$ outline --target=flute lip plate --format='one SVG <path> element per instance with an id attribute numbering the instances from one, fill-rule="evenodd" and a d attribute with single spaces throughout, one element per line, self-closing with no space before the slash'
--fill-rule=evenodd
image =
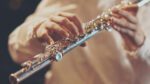
<path id="1" fill-rule="evenodd" d="M 14 75 L 16 74 L 12 74 L 9 76 L 9 80 L 11 84 L 18 84 L 19 79 L 16 79 L 18 78 Z"/>

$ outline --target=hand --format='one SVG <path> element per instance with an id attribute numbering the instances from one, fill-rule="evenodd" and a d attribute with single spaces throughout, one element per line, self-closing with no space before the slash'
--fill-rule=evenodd
<path id="1" fill-rule="evenodd" d="M 120 33 L 124 40 L 124 42 L 127 49 L 128 47 L 128 50 L 135 50 L 143 45 L 145 37 L 144 33 L 138 23 L 138 20 L 136 16 L 138 8 L 137 5 L 131 5 L 122 9 L 118 9 L 114 8 L 113 11 L 112 22 L 113 20 L 113 28 Z"/>
<path id="2" fill-rule="evenodd" d="M 32 57 L 40 53 L 43 53 L 45 49 L 46 44 L 52 44 L 56 41 L 62 40 L 63 39 L 67 37 L 74 37 L 78 35 L 80 35 L 84 33 L 82 27 L 81 28 L 81 23 L 77 17 L 76 15 L 69 13 L 62 13 L 56 14 L 56 12 L 54 16 L 54 14 L 51 14 L 51 17 L 39 17 L 33 14 L 33 15 L 27 18 L 23 24 L 18 27 L 15 31 L 10 34 L 9 39 L 8 46 L 9 44 L 9 50 L 11 54 L 13 60 L 17 63 L 23 63 L 24 61 L 32 59 Z"/>
<path id="3" fill-rule="evenodd" d="M 32 38 L 30 38 L 29 42 L 32 47 L 30 48 L 34 47 L 39 48 L 34 44 L 38 42 L 36 42 L 36 41 L 40 41 L 38 43 L 40 43 L 37 45 L 41 45 L 46 43 L 47 44 L 52 44 L 56 41 L 58 41 L 68 37 L 74 37 L 80 35 L 82 35 L 84 33 L 82 27 L 81 28 L 81 23 L 77 17 L 73 14 L 69 13 L 63 13 L 65 12 L 54 15 L 51 17 L 38 24 L 36 25 L 38 26 L 33 27 L 32 36 Z M 36 39 L 38 40 L 33 40 Z M 41 47 L 40 49 L 42 49 Z"/>

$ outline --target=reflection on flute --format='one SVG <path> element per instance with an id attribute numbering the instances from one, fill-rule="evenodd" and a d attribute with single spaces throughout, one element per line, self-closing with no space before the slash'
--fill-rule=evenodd
<path id="1" fill-rule="evenodd" d="M 64 39 L 56 42 L 52 45 L 47 45 L 44 53 L 41 53 L 33 57 L 34 58 L 30 60 L 23 63 L 22 66 L 23 68 L 15 73 L 11 74 L 10 77 L 10 81 L 12 84 L 16 84 L 22 81 L 32 75 L 36 72 L 48 65 L 52 63 L 54 61 L 60 61 L 62 58 L 63 54 L 67 53 L 68 52 L 76 47 L 80 45 L 92 37 L 100 31 L 104 30 L 111 31 L 111 25 L 112 23 L 110 19 L 111 15 L 111 9 L 104 12 L 99 16 L 95 19 L 85 24 L 84 23 L 85 32 L 86 30 L 85 34 L 76 37 L 66 38 Z M 122 3 L 116 6 L 118 9 L 118 7 L 121 8 L 129 5 L 132 3 L 128 3 L 124 2 L 126 3 Z M 140 7 L 142 6 L 141 4 Z"/>

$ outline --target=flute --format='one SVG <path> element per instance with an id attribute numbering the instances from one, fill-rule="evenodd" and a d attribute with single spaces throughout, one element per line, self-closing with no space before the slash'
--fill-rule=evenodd
<path id="1" fill-rule="evenodd" d="M 62 40 L 58 41 L 51 45 L 47 45 L 45 48 L 45 49 L 44 53 L 40 53 L 37 55 L 33 57 L 34 58 L 25 62 L 21 65 L 23 67 L 20 70 L 14 73 L 10 74 L 10 78 L 9 76 L 10 82 L 12 84 L 17 84 L 24 80 L 38 71 L 49 65 L 54 61 L 58 61 L 62 60 L 64 54 L 65 54 L 76 47 L 82 44 L 86 41 L 91 38 L 95 35 L 101 31 L 105 30 L 107 31 L 111 31 L 112 29 L 112 25 L 111 27 L 112 21 L 110 20 L 111 14 L 111 9 L 106 11 L 105 11 L 99 16 L 95 19 L 91 21 L 84 24 L 83 27 L 84 29 L 85 27 L 85 34 L 72 38 L 74 39 L 68 38 L 66 38 Z M 140 7 L 144 5 L 149 2 L 150 2 L 150 0 L 144 0 L 136 4 L 138 5 L 136 6 Z M 122 8 L 131 4 L 131 3 L 128 2 L 124 2 L 116 6 L 118 7 L 122 7 Z"/>

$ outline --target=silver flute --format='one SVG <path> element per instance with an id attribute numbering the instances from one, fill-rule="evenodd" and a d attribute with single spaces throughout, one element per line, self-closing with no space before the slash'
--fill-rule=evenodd
<path id="1" fill-rule="evenodd" d="M 76 47 L 81 45 L 86 41 L 91 38 L 98 33 L 103 30 L 110 31 L 112 30 L 112 25 L 111 27 L 112 22 L 110 18 L 112 13 L 110 8 L 109 10 L 105 11 L 99 16 L 95 19 L 91 21 L 84 24 L 83 27 L 85 30 L 85 34 L 76 37 L 70 38 L 66 38 L 62 40 L 58 41 L 51 45 L 47 45 L 45 48 L 45 51 L 36 55 L 30 60 L 27 61 L 20 65 L 23 67 L 18 71 L 9 75 L 11 76 L 9 77 L 10 81 L 11 84 L 17 84 L 24 80 L 38 71 L 49 65 L 54 61 L 60 61 L 63 57 L 64 53 L 65 54 Z M 136 4 L 138 5 L 136 6 L 140 7 L 144 5 L 149 2 L 150 2 L 150 0 L 144 0 Z M 126 2 L 124 2 L 116 6 L 117 7 L 122 8 L 131 4 L 132 3 Z"/>

